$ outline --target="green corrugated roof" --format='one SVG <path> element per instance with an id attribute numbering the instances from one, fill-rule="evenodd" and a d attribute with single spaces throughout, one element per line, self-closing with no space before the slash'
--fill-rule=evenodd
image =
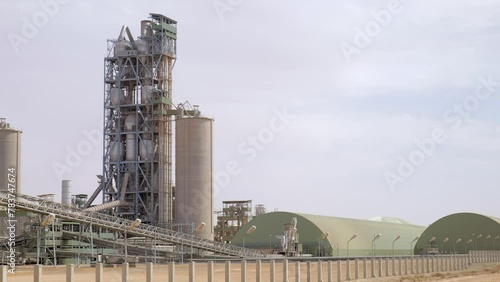
<path id="1" fill-rule="evenodd" d="M 466 253 L 471 250 L 500 250 L 500 219 L 498 218 L 472 213 L 458 213 L 446 216 L 436 221 L 425 230 L 415 246 L 415 253 L 419 254 L 422 249 L 431 247 L 436 248 L 442 253 Z M 430 242 L 433 237 L 436 238 Z M 467 243 L 470 239 L 471 243 Z M 447 237 L 447 242 L 444 242 Z M 498 236 L 498 239 L 494 239 Z"/>
<path id="2" fill-rule="evenodd" d="M 392 242 L 400 234 L 402 239 L 397 240 L 394 245 L 397 254 L 409 254 L 411 241 L 422 233 L 425 227 L 411 224 L 397 223 L 354 219 L 326 216 L 294 213 L 286 212 L 271 212 L 257 217 L 242 227 L 240 231 L 234 237 L 232 243 L 236 245 L 242 245 L 242 238 L 250 226 L 255 225 L 257 228 L 255 232 L 246 236 L 245 241 L 245 247 L 265 249 L 269 249 L 269 246 L 279 245 L 279 240 L 273 236 L 283 234 L 283 225 L 290 222 L 293 217 L 297 217 L 297 231 L 299 234 L 299 243 L 303 245 L 304 253 L 317 253 L 319 245 L 330 249 L 333 254 L 337 256 L 337 249 L 336 244 L 339 243 L 338 252 L 339 256 L 346 256 L 347 242 L 355 232 L 359 236 L 349 243 L 350 255 L 370 255 L 372 251 L 372 241 L 375 235 L 379 233 L 383 235 L 376 242 L 376 255 L 388 255 L 392 253 Z M 321 236 L 328 232 L 329 234 L 326 240 L 320 240 Z"/>

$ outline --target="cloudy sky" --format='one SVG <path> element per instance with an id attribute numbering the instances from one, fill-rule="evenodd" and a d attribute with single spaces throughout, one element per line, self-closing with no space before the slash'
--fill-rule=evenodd
<path id="1" fill-rule="evenodd" d="M 500 217 L 500 172 L 500 79 L 498 47 L 500 43 L 500 2 L 487 0 L 399 1 L 366 1 L 228 0 L 101 1 L 61 0 L 21 1 L 1 0 L 0 28 L 2 53 L 0 115 L 23 132 L 22 191 L 29 194 L 56 193 L 59 199 L 60 177 L 73 180 L 74 193 L 92 193 L 97 186 L 96 174 L 101 174 L 102 144 L 93 145 L 89 153 L 76 163 L 68 164 L 67 156 L 89 139 L 87 132 L 99 132 L 103 114 L 103 59 L 106 54 L 106 39 L 117 37 L 123 24 L 128 25 L 137 37 L 141 21 L 153 13 L 161 13 L 178 21 L 178 58 L 174 71 L 174 101 L 199 104 L 204 114 L 215 118 L 215 168 L 218 178 L 215 206 L 220 209 L 222 201 L 252 199 L 254 204 L 264 204 L 268 209 L 366 219 L 376 216 L 393 216 L 426 225 L 450 213 L 469 211 Z M 71 169 L 58 176 L 53 164 L 65 164 Z M 227 178 L 227 164 L 238 164 L 238 170 Z"/>

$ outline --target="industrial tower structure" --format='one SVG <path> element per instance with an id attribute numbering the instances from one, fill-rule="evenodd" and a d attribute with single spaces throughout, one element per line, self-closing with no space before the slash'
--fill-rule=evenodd
<path id="1" fill-rule="evenodd" d="M 141 34 L 138 39 L 134 39 L 128 27 L 124 25 L 117 40 L 108 40 L 104 79 L 105 86 L 104 117 L 103 176 L 102 181 L 103 202 L 113 207 L 112 211 L 113 215 L 132 220 L 140 218 L 143 223 L 164 226 L 173 222 L 172 142 L 172 71 L 176 58 L 176 44 L 177 22 L 160 14 L 150 14 L 150 20 L 141 21 Z"/>

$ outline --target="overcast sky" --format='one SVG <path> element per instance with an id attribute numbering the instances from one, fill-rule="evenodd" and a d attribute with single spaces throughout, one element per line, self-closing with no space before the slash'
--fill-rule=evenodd
<path id="1" fill-rule="evenodd" d="M 13 127 L 23 130 L 22 157 L 22 191 L 28 194 L 55 193 L 60 201 L 60 181 L 53 167 L 57 163 L 71 167 L 61 178 L 73 180 L 73 192 L 91 194 L 97 186 L 96 174 L 102 174 L 102 144 L 93 145 L 78 165 L 67 164 L 68 148 L 75 150 L 89 139 L 83 132 L 101 131 L 103 111 L 103 59 L 106 54 L 106 39 L 116 38 L 125 23 L 137 37 L 141 21 L 154 12 L 178 20 L 178 57 L 174 70 L 174 101 L 200 105 L 202 112 L 215 119 L 215 170 L 218 176 L 228 174 L 227 164 L 238 164 L 237 173 L 230 175 L 228 183 L 218 181 L 214 207 L 220 208 L 223 200 L 253 200 L 254 204 L 265 204 L 267 209 L 365 219 L 377 216 L 394 216 L 425 226 L 448 214 L 467 211 L 500 217 L 500 172 L 500 78 L 498 49 L 500 42 L 500 2 L 483 0 L 457 1 L 312 1 L 214 0 L 112 1 L 50 0 L 32 1 L 2 0 L 0 23 L 1 68 L 0 117 L 6 117 Z"/>

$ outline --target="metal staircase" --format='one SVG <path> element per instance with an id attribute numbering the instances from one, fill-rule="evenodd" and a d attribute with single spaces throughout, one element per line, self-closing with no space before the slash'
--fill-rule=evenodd
<path id="1" fill-rule="evenodd" d="M 41 214 L 53 214 L 58 218 L 74 221 L 94 226 L 98 226 L 112 230 L 126 232 L 131 235 L 146 237 L 178 245 L 189 246 L 198 249 L 224 255 L 253 258 L 265 256 L 260 252 L 254 250 L 226 244 L 205 239 L 198 238 L 189 234 L 182 233 L 167 229 L 144 224 L 142 224 L 132 229 L 128 228 L 134 224 L 133 221 L 112 216 L 97 212 L 87 211 L 53 202 L 47 201 L 41 198 L 21 194 L 13 194 L 6 191 L 0 191 L 0 206 L 8 206 L 9 200 L 15 195 L 15 209 L 26 210 Z"/>

